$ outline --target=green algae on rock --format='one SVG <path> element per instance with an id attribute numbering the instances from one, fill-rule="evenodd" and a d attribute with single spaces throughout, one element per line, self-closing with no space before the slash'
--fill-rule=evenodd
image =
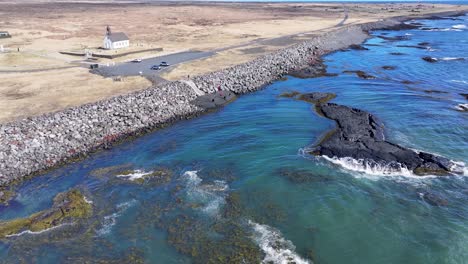
<path id="1" fill-rule="evenodd" d="M 312 172 L 303 169 L 299 169 L 291 167 L 285 167 L 285 168 L 278 169 L 277 174 L 284 178 L 293 183 L 299 184 L 317 182 L 328 182 L 332 180 L 330 177 Z"/>
<path id="2" fill-rule="evenodd" d="M 292 91 L 290 92 L 285 92 L 279 95 L 279 97 L 290 98 L 294 98 L 301 93 L 297 92 L 298 91 Z"/>
<path id="3" fill-rule="evenodd" d="M 37 232 L 43 231 L 63 224 L 72 222 L 77 219 L 81 219 L 90 217 L 92 213 L 92 206 L 78 189 L 74 189 L 67 192 L 57 194 L 53 201 L 54 201 L 52 208 L 35 213 L 28 217 L 15 219 L 7 221 L 0 221 L 0 238 L 4 238 L 24 231 Z"/>
<path id="4" fill-rule="evenodd" d="M 359 78 L 364 79 L 376 79 L 376 77 L 365 72 L 361 70 L 346 70 L 342 72 L 345 73 L 352 73 L 356 74 Z"/>
<path id="5" fill-rule="evenodd" d="M 0 205 L 8 206 L 9 202 L 13 197 L 15 194 L 14 192 L 8 189 L 4 189 L 0 188 Z"/>
<path id="6" fill-rule="evenodd" d="M 119 181 L 116 183 L 127 182 L 138 184 L 162 184 L 167 183 L 171 180 L 173 173 L 170 169 L 162 167 L 153 168 L 152 170 L 144 171 L 145 170 L 133 169 L 133 164 L 121 164 L 112 166 L 100 168 L 92 171 L 90 174 L 93 176 L 101 178 L 107 178 L 112 181 Z"/>

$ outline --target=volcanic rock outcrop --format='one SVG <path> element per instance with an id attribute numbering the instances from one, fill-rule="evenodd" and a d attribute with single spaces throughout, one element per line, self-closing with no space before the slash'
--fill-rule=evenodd
<path id="1" fill-rule="evenodd" d="M 376 117 L 369 113 L 358 109 L 332 103 L 324 102 L 323 98 L 333 98 L 334 94 L 314 93 L 308 94 L 296 94 L 295 98 L 299 100 L 304 100 L 303 98 L 319 98 L 315 100 L 305 100 L 314 103 L 319 114 L 336 122 L 337 128 L 326 135 L 310 154 L 335 158 L 343 158 L 350 157 L 354 159 L 364 161 L 368 166 L 383 167 L 397 170 L 405 168 L 419 175 L 435 174 L 436 175 L 448 175 L 452 174 L 451 169 L 453 163 L 448 159 L 428 153 L 415 151 L 398 145 L 385 140 L 383 125 Z"/>

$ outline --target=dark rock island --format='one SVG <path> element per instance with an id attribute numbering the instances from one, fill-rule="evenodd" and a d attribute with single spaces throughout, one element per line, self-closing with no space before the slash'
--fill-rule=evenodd
<path id="1" fill-rule="evenodd" d="M 428 153 L 415 151 L 398 145 L 385 140 L 383 125 L 378 119 L 371 114 L 364 111 L 346 106 L 325 102 L 329 99 L 334 98 L 334 94 L 316 93 L 300 94 L 296 92 L 294 96 L 295 99 L 307 101 L 315 104 L 317 112 L 321 115 L 335 121 L 337 125 L 336 129 L 328 133 L 314 148 L 311 154 L 319 156 L 335 157 L 340 158 L 350 157 L 358 160 L 362 160 L 370 166 L 390 168 L 397 170 L 403 167 L 413 172 L 417 175 L 448 175 L 453 174 L 451 168 L 453 164 L 449 159 Z M 288 97 L 286 93 L 283 97 Z"/>

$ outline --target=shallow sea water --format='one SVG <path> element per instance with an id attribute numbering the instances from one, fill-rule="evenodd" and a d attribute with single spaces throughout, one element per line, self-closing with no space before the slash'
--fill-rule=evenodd
<path id="1" fill-rule="evenodd" d="M 278 263 L 418 263 L 468 263 L 468 178 L 463 175 L 451 177 L 416 177 L 399 172 L 385 174 L 380 171 L 358 171 L 349 164 L 345 167 L 322 158 L 308 156 L 306 150 L 334 127 L 334 123 L 317 115 L 310 104 L 277 96 L 286 91 L 312 92 L 316 91 L 337 93 L 335 102 L 369 111 L 384 122 L 387 139 L 404 146 L 445 156 L 455 161 L 468 163 L 468 117 L 466 112 L 456 111 L 456 105 L 467 102 L 459 93 L 468 93 L 468 16 L 452 19 L 419 21 L 432 30 L 378 31 L 365 43 L 368 51 L 344 51 L 325 56 L 329 71 L 340 76 L 311 79 L 289 78 L 271 85 L 261 91 L 244 96 L 217 112 L 192 120 L 180 122 L 173 126 L 95 154 L 83 161 L 69 165 L 28 181 L 17 188 L 18 194 L 8 207 L 0 207 L 0 220 L 23 217 L 50 207 L 55 194 L 75 187 L 80 188 L 93 204 L 95 215 L 83 223 L 65 226 L 37 234 L 25 233 L 0 241 L 0 263 L 76 263 L 106 261 L 120 263 L 142 261 L 146 263 L 207 263 L 260 261 Z M 137 184 L 131 180 L 162 167 L 174 172 L 170 182 L 162 184 Z M 421 196 L 427 191 L 449 202 L 446 206 L 433 206 Z M 362 70 L 378 78 L 364 81 L 353 74 L 344 74 L 343 70 Z M 133 177 L 116 177 L 120 168 L 136 170 Z M 391 41 L 376 37 L 383 34 L 387 37 L 406 36 L 405 40 Z M 423 55 L 438 58 L 438 63 L 429 63 L 422 60 Z M 421 42 L 429 42 L 427 49 L 400 46 L 416 45 Z M 382 70 L 383 65 L 396 66 L 396 70 Z M 394 51 L 404 55 L 390 55 Z"/>

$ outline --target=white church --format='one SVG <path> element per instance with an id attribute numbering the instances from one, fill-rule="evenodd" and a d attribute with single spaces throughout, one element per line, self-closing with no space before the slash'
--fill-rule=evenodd
<path id="1" fill-rule="evenodd" d="M 108 50 L 124 48 L 129 47 L 129 39 L 127 35 L 125 33 L 121 32 L 112 33 L 110 27 L 111 26 L 107 26 L 106 34 L 103 43 L 103 48 Z"/>

